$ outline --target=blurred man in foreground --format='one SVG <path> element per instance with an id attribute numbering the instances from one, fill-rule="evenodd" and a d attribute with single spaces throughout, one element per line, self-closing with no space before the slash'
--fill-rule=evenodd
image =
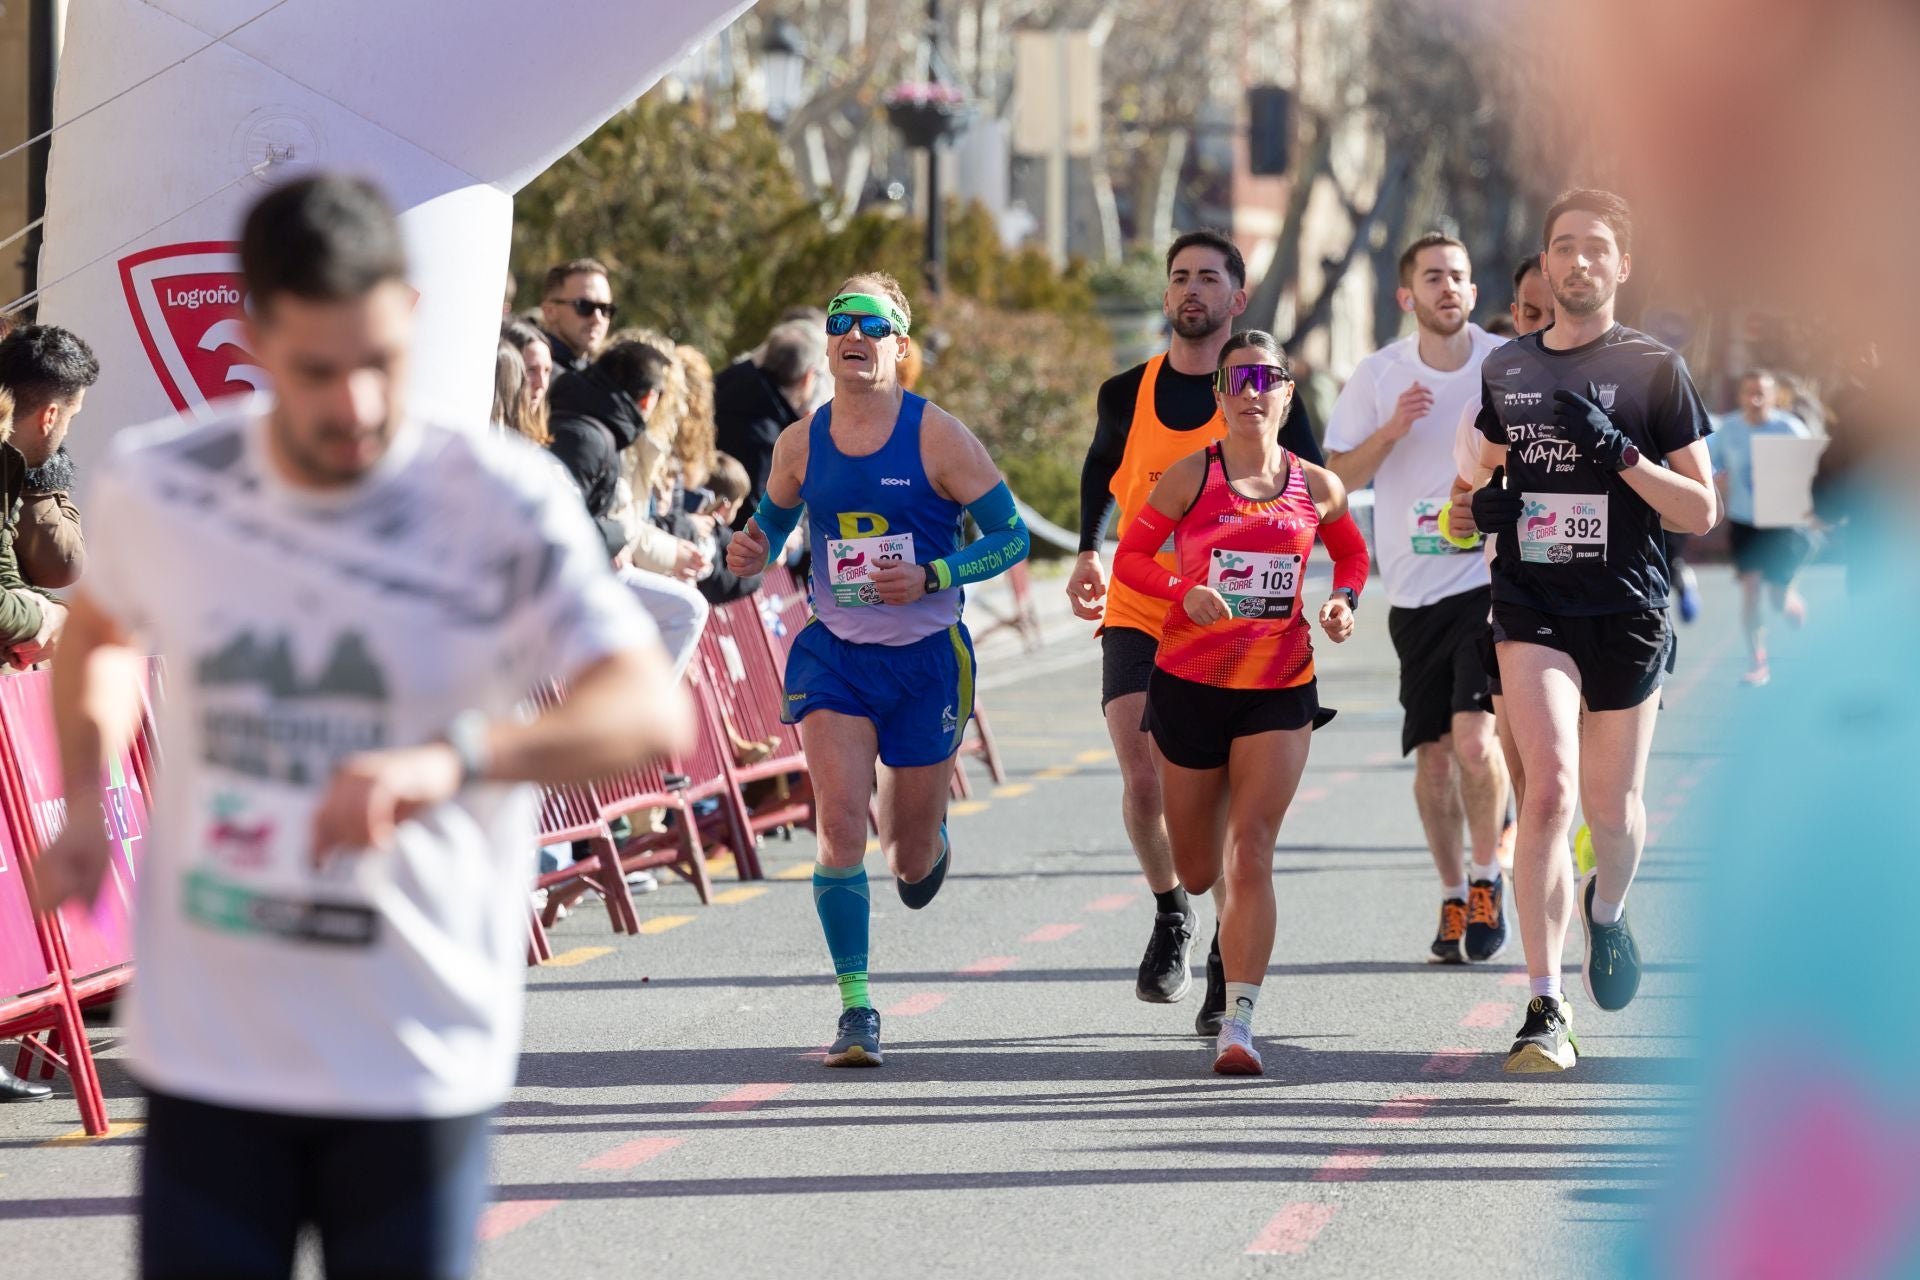
<path id="1" fill-rule="evenodd" d="M 369 184 L 324 176 L 277 189 L 249 213 L 240 250 L 251 305 L 249 345 L 277 392 L 206 422 L 171 421 L 126 434 L 96 477 L 88 575 L 73 599 L 53 689 L 67 796 L 95 794 L 105 761 L 126 747 L 140 716 L 139 670 L 151 651 L 169 661 L 155 830 L 141 880 L 129 1038 L 134 1072 L 150 1094 L 143 1165 L 141 1257 L 146 1277 L 287 1276 L 302 1225 L 316 1227 L 329 1276 L 465 1276 L 485 1193 L 488 1117 L 512 1086 L 519 1037 L 528 887 L 536 840 L 531 783 L 572 782 L 611 772 L 684 740 L 690 720 L 649 620 L 613 577 L 593 526 L 555 468 L 531 464 L 531 445 L 409 417 L 404 402 L 413 306 L 395 214 Z M 109 849 L 98 805 L 73 803 L 69 828 L 38 865 L 39 907 L 96 894 Z M 549 675 L 566 680 L 572 696 L 532 722 L 514 714 L 529 688 Z"/>

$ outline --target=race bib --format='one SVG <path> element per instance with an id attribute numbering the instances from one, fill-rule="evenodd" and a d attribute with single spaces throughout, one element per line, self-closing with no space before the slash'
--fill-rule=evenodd
<path id="1" fill-rule="evenodd" d="M 371 905 L 373 869 L 367 854 L 344 853 L 313 863 L 306 822 L 287 822 L 278 804 L 257 804 L 244 787 L 217 790 L 202 787 L 204 819 L 195 864 L 184 876 L 180 902 L 187 917 L 199 926 L 219 932 L 271 936 L 287 942 L 353 947 L 371 946 L 378 938 L 380 919 Z"/>
<path id="2" fill-rule="evenodd" d="M 1412 551 L 1417 555 L 1444 555 L 1473 554 L 1478 548 L 1473 546 L 1459 547 L 1444 539 L 1440 512 L 1446 501 L 1440 498 L 1424 498 L 1413 503 L 1409 513 Z"/>
<path id="3" fill-rule="evenodd" d="M 1292 613 L 1298 591 L 1304 556 L 1238 551 L 1216 548 L 1211 553 L 1207 585 L 1221 595 L 1233 617 L 1251 619 L 1288 617 Z"/>
<path id="4" fill-rule="evenodd" d="M 1558 565 L 1605 559 L 1608 537 L 1608 495 L 1541 493 L 1524 493 L 1523 510 L 1518 530 L 1521 559 L 1525 562 Z"/>
<path id="5" fill-rule="evenodd" d="M 873 569 L 892 563 L 915 563 L 913 539 L 911 532 L 862 538 L 828 540 L 827 544 L 829 580 L 836 604 L 845 607 L 862 607 L 882 604 L 878 592 L 869 579 Z"/>

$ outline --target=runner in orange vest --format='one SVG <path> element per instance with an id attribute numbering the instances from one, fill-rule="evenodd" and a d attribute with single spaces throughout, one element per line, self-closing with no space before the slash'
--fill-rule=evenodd
<path id="1" fill-rule="evenodd" d="M 1183 234 L 1168 248 L 1164 312 L 1173 332 L 1169 350 L 1106 381 L 1098 393 L 1096 430 L 1082 474 L 1080 551 L 1067 587 L 1076 616 L 1101 623 L 1102 706 L 1123 779 L 1123 817 L 1143 873 L 1156 898 L 1156 922 L 1137 976 L 1136 995 L 1145 1002 L 1170 1003 L 1184 999 L 1190 988 L 1189 956 L 1199 921 L 1176 875 L 1168 839 L 1153 742 L 1142 726 L 1148 685 L 1169 606 L 1118 582 L 1109 584 L 1099 549 L 1110 520 L 1122 538 L 1143 509 L 1154 486 L 1172 463 L 1224 438 L 1227 429 L 1213 393 L 1218 358 L 1247 302 L 1245 265 L 1239 249 L 1222 233 L 1204 229 Z M 1214 1036 L 1224 1016 L 1226 992 L 1216 932 L 1207 965 L 1208 989 L 1195 1026 L 1200 1035 Z M 1298 398 L 1293 399 L 1280 440 L 1295 455 L 1318 465 L 1322 457 Z M 1171 548 L 1160 559 L 1172 567 Z"/>

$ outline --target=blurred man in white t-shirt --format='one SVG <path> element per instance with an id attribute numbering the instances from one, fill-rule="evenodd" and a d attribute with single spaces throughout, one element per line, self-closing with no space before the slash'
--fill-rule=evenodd
<path id="1" fill-rule="evenodd" d="M 602 542 L 576 496 L 530 444 L 409 416 L 404 401 L 414 305 L 395 213 L 364 181 L 317 176 L 272 191 L 248 214 L 239 251 L 249 296 L 249 348 L 276 394 L 126 433 L 93 481 L 88 574 L 74 597 L 53 684 L 67 796 L 96 793 L 104 761 L 125 748 L 142 714 L 138 675 L 150 651 L 167 659 L 155 825 L 138 889 L 129 1036 L 132 1070 L 149 1094 L 142 1177 L 141 1273 L 147 1277 L 289 1275 L 300 1229 L 315 1227 L 329 1275 L 466 1276 L 485 1190 L 488 1119 L 513 1085 L 520 1033 L 527 899 L 536 850 L 533 784 L 574 783 L 630 767 L 685 740 L 691 720 L 651 621 L 611 574 Z M 72 803 L 70 825 L 37 867 L 40 907 L 97 894 L 109 847 L 97 804 Z M 535 719 L 520 714 L 527 692 L 547 676 L 566 680 L 571 696 Z"/>
<path id="2" fill-rule="evenodd" d="M 1479 647 L 1490 605 L 1489 572 L 1483 557 L 1442 537 L 1441 515 L 1454 481 L 1454 429 L 1465 406 L 1479 399 L 1482 358 L 1502 341 L 1467 320 L 1477 296 L 1467 249 L 1451 236 L 1432 232 L 1413 241 L 1400 256 L 1397 300 L 1416 320 L 1416 330 L 1362 360 L 1336 402 L 1325 437 L 1328 464 L 1352 490 L 1373 484 L 1375 552 L 1390 603 L 1389 630 L 1399 657 L 1403 752 L 1416 755 L 1415 797 L 1442 888 L 1441 922 L 1429 954 L 1440 963 L 1487 962 L 1505 946 L 1508 934 L 1498 850 L 1507 797 L 1506 771 L 1494 731 L 1488 676 Z"/>

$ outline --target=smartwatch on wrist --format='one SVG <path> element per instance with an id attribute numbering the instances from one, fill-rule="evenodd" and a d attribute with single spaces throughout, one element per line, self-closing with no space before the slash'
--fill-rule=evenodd
<path id="1" fill-rule="evenodd" d="M 489 719 L 485 713 L 474 708 L 455 715 L 442 735 L 442 739 L 453 751 L 461 765 L 461 788 L 485 779 L 489 764 L 487 742 Z"/>
<path id="2" fill-rule="evenodd" d="M 930 595 L 942 590 L 938 568 L 934 562 L 929 562 L 923 566 L 924 574 L 925 592 Z"/>
<path id="3" fill-rule="evenodd" d="M 1625 447 L 1617 470 L 1622 471 L 1632 469 L 1637 466 L 1641 458 L 1640 453 L 1635 445 L 1628 443 Z"/>
<path id="4" fill-rule="evenodd" d="M 1349 586 L 1337 586 L 1333 589 L 1335 594 L 1342 594 L 1346 597 L 1350 610 L 1357 613 L 1358 601 L 1358 595 L 1355 589 Z"/>

